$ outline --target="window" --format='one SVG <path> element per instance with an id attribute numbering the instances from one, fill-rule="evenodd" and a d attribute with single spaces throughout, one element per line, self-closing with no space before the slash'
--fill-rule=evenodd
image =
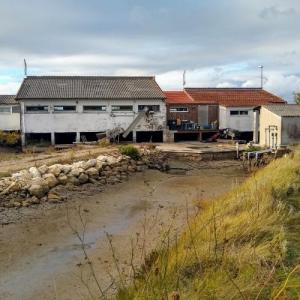
<path id="1" fill-rule="evenodd" d="M 170 108 L 170 112 L 188 112 L 188 108 L 186 107 L 177 107 L 173 108 Z"/>
<path id="2" fill-rule="evenodd" d="M 248 115 L 248 111 L 246 110 L 242 110 L 244 111 L 240 111 L 240 115 Z"/>
<path id="3" fill-rule="evenodd" d="M 12 106 L 12 113 L 20 113 L 20 106 Z"/>
<path id="4" fill-rule="evenodd" d="M 159 112 L 160 110 L 160 106 L 158 105 L 138 105 L 138 111 L 140 112 L 148 110 L 149 111 Z"/>
<path id="5" fill-rule="evenodd" d="M 230 115 L 248 115 L 248 110 L 239 110 L 241 111 L 237 110 L 231 110 L 230 113 Z"/>
<path id="6" fill-rule="evenodd" d="M 3 114 L 7 113 L 11 113 L 11 107 L 9 106 L 5 106 L 1 107 L 0 105 L 0 113 L 5 113 Z"/>
<path id="7" fill-rule="evenodd" d="M 119 111 L 124 112 L 129 111 L 133 111 L 133 106 L 127 105 L 122 105 L 118 106 L 114 105 L 112 107 L 112 111 L 118 112 Z"/>
<path id="8" fill-rule="evenodd" d="M 106 106 L 101 106 L 90 105 L 86 106 L 83 106 L 83 111 L 86 112 L 101 112 L 106 111 Z"/>
<path id="9" fill-rule="evenodd" d="M 70 105 L 59 105 L 61 106 L 56 105 L 55 107 L 54 105 L 54 112 L 76 112 L 76 106 Z"/>
<path id="10" fill-rule="evenodd" d="M 48 106 L 26 106 L 26 112 L 33 113 L 35 112 L 40 113 L 47 113 L 48 111 Z"/>
<path id="11" fill-rule="evenodd" d="M 230 115 L 239 115 L 239 111 L 235 110 L 231 110 L 230 113 Z"/>

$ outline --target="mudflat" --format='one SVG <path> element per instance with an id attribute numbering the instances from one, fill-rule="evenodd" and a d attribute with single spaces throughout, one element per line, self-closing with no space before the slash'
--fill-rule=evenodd
<path id="1" fill-rule="evenodd" d="M 178 170 L 188 170 L 185 175 L 174 172 L 169 174 L 151 170 L 134 174 L 125 182 L 107 187 L 102 191 L 94 187 L 83 187 L 72 193 L 72 198 L 61 204 L 42 205 L 28 208 L 6 210 L 0 211 L 0 218 L 9 220 L 8 225 L 2 225 L 0 232 L 0 299 L 21 299 L 25 300 L 44 299 L 91 299 L 103 292 L 113 293 L 115 288 L 119 283 L 119 272 L 125 273 L 122 284 L 126 284 L 126 275 L 131 269 L 129 264 L 133 264 L 138 268 L 147 254 L 157 246 L 163 231 L 171 228 L 173 234 L 182 231 L 189 217 L 197 213 L 196 202 L 202 199 L 212 199 L 226 192 L 244 180 L 248 176 L 237 161 L 219 161 L 217 162 L 205 162 L 194 165 L 182 162 L 176 165 Z M 90 261 L 100 287 L 96 284 L 92 274 Z M 84 240 L 80 242 L 74 230 L 80 235 Z M 84 251 L 88 254 L 88 259 L 85 258 Z"/>

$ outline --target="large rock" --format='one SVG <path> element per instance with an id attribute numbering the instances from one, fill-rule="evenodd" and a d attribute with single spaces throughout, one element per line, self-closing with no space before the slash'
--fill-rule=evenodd
<path id="1" fill-rule="evenodd" d="M 50 190 L 48 189 L 47 189 L 45 185 L 41 184 L 32 184 L 29 189 L 29 191 L 30 195 L 35 196 L 40 199 L 41 198 Z"/>
<path id="2" fill-rule="evenodd" d="M 78 178 L 78 179 L 80 183 L 80 184 L 84 184 L 88 182 L 89 178 L 88 175 L 84 174 L 86 173 L 81 173 L 79 177 Z"/>
<path id="3" fill-rule="evenodd" d="M 50 189 L 54 187 L 59 183 L 57 179 L 53 174 L 49 173 L 50 174 L 45 174 L 43 177 L 43 178 Z"/>
<path id="4" fill-rule="evenodd" d="M 41 173 L 39 171 L 36 167 L 32 167 L 29 169 L 29 173 L 30 173 L 32 178 L 39 178 L 41 177 Z"/>
<path id="5" fill-rule="evenodd" d="M 73 185 L 80 185 L 80 182 L 78 178 L 70 175 L 68 175 L 68 183 L 69 183 Z"/>
<path id="6" fill-rule="evenodd" d="M 48 172 L 52 174 L 57 177 L 60 175 L 62 169 L 62 165 L 58 164 L 56 164 L 51 166 L 50 165 Z"/>
<path id="7" fill-rule="evenodd" d="M 90 168 L 86 170 L 85 173 L 90 177 L 98 177 L 99 175 L 99 171 L 95 168 Z"/>
<path id="8" fill-rule="evenodd" d="M 70 164 L 66 165 L 63 165 L 61 171 L 62 173 L 67 174 L 71 171 L 72 167 L 72 165 L 68 165 Z"/>
<path id="9" fill-rule="evenodd" d="M 43 165 L 39 167 L 38 170 L 42 176 L 43 175 L 46 174 L 49 168 L 47 165 Z"/>
<path id="10" fill-rule="evenodd" d="M 81 168 L 75 167 L 77 166 L 72 166 L 72 168 L 69 174 L 70 176 L 77 177 L 82 173 L 85 171 Z"/>
<path id="11" fill-rule="evenodd" d="M 84 170 L 95 167 L 97 163 L 97 160 L 95 159 L 91 159 L 89 160 L 88 160 L 85 164 L 83 168 Z"/>
<path id="12" fill-rule="evenodd" d="M 61 175 L 57 177 L 58 182 L 63 185 L 67 184 L 68 180 L 68 177 L 65 175 L 61 174 Z"/>

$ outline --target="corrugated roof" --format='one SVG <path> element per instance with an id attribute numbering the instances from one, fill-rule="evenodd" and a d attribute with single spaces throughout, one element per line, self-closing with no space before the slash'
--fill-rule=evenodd
<path id="1" fill-rule="evenodd" d="M 15 99 L 16 96 L 14 95 L 0 95 L 0 105 L 5 105 L 18 104 L 18 103 Z"/>
<path id="2" fill-rule="evenodd" d="M 167 104 L 195 104 L 195 101 L 184 91 L 166 91 L 164 93 L 167 98 L 166 100 Z"/>
<path id="3" fill-rule="evenodd" d="M 272 103 L 286 103 L 283 99 L 268 92 L 260 88 L 185 88 L 185 90 L 194 100 L 196 102 L 200 104 L 217 104 L 228 107 L 243 106 L 259 106 Z"/>
<path id="4" fill-rule="evenodd" d="M 266 105 L 262 106 L 264 107 L 273 113 L 279 116 L 284 117 L 300 117 L 300 105 L 296 104 L 289 104 L 281 105 L 275 104 L 277 105 Z"/>
<path id="5" fill-rule="evenodd" d="M 25 78 L 15 99 L 164 99 L 165 95 L 164 94 L 156 82 L 154 77 L 136 77 L 114 76 L 30 76 Z"/>

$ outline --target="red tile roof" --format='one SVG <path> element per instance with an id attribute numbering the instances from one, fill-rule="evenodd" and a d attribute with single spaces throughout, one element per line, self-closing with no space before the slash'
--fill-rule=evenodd
<path id="1" fill-rule="evenodd" d="M 224 106 L 230 107 L 239 106 L 258 106 L 275 103 L 286 103 L 283 99 L 268 92 L 262 89 L 258 88 L 186 88 L 185 90 L 194 101 L 199 104 L 218 104 Z"/>
<path id="2" fill-rule="evenodd" d="M 169 104 L 195 104 L 194 100 L 184 91 L 166 91 L 164 93 L 167 99 L 166 98 L 166 103 Z"/>

